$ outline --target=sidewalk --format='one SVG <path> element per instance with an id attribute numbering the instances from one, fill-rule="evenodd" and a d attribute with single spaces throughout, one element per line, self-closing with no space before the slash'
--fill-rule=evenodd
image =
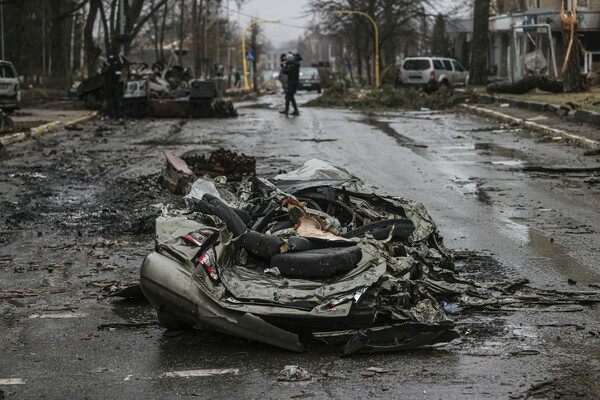
<path id="1" fill-rule="evenodd" d="M 98 112 L 93 112 L 87 109 L 72 106 L 77 104 L 70 101 L 63 102 L 54 102 L 18 110 L 9 117 L 13 120 L 15 127 L 15 132 L 2 135 L 0 133 L 0 147 L 4 146 L 49 132 L 57 131 L 60 127 L 84 122 L 98 115 Z"/>
<path id="2" fill-rule="evenodd" d="M 543 109 L 549 109 L 540 103 L 540 107 L 522 108 L 511 107 L 509 103 L 504 103 L 499 98 L 495 104 L 463 104 L 461 107 L 477 114 L 495 118 L 511 123 L 515 122 L 528 128 L 542 132 L 553 137 L 561 137 L 561 140 L 571 140 L 584 147 L 595 149 L 600 148 L 600 125 L 590 124 L 568 120 L 566 116 L 561 117 L 553 112 L 545 111 L 537 111 Z"/>

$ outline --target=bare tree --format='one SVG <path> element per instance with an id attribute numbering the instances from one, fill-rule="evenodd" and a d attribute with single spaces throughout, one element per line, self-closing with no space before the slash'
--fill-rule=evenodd
<path id="1" fill-rule="evenodd" d="M 580 66 L 582 50 L 582 46 L 577 36 L 577 19 L 576 0 L 565 0 L 570 3 L 570 15 L 565 11 L 564 0 L 562 0 L 561 15 L 563 45 L 566 49 L 564 65 L 562 69 L 563 77 L 563 92 L 580 92 L 585 89 L 581 77 Z"/>
<path id="2" fill-rule="evenodd" d="M 250 29 L 250 35 L 249 46 L 250 50 L 254 52 L 254 59 L 252 62 L 253 88 L 254 91 L 258 91 L 257 63 L 257 59 L 258 60 L 265 46 L 265 42 L 262 33 L 262 29 L 260 24 L 254 24 Z"/>
<path id="3" fill-rule="evenodd" d="M 489 16 L 490 0 L 474 0 L 473 38 L 471 45 L 471 59 L 469 75 L 469 83 L 475 85 L 483 85 L 487 84 L 488 68 L 488 59 L 487 55 L 489 39 L 488 38 L 488 23 Z"/>
<path id="4" fill-rule="evenodd" d="M 347 51 L 344 57 L 348 58 L 352 56 L 355 58 L 358 74 L 362 76 L 363 66 L 367 67 L 368 79 L 371 79 L 372 65 L 375 53 L 375 33 L 373 25 L 369 19 L 361 15 L 351 14 L 336 14 L 335 11 L 361 11 L 369 15 L 377 25 L 379 35 L 378 40 L 379 49 L 383 50 L 381 59 L 389 63 L 394 61 L 397 50 L 396 46 L 388 46 L 388 43 L 399 42 L 399 37 L 406 38 L 405 41 L 412 41 L 415 36 L 413 31 L 418 17 L 423 14 L 423 6 L 427 0 L 310 0 L 310 11 L 317 14 L 322 21 L 323 33 L 333 36 L 342 42 Z"/>

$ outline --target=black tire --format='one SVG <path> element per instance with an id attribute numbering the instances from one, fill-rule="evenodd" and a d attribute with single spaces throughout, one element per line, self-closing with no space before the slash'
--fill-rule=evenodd
<path id="1" fill-rule="evenodd" d="M 362 257 L 362 250 L 357 246 L 343 247 L 318 249 L 296 252 L 289 252 L 273 256 L 271 260 L 271 267 L 277 267 L 282 276 L 294 278 L 315 279 L 320 279 L 329 278 L 349 271 L 356 267 Z"/>
<path id="2" fill-rule="evenodd" d="M 168 311 L 164 310 L 157 310 L 157 313 L 160 326 L 169 330 L 186 330 L 191 328 L 191 325 L 186 322 L 179 320 L 176 315 Z"/>
<path id="3" fill-rule="evenodd" d="M 102 96 L 101 91 L 93 91 L 91 92 L 85 93 L 83 96 L 83 100 L 86 107 L 90 109 L 95 110 L 101 108 L 103 99 Z"/>
<path id="4" fill-rule="evenodd" d="M 318 87 L 317 89 L 317 93 L 320 94 L 322 91 L 321 87 Z"/>

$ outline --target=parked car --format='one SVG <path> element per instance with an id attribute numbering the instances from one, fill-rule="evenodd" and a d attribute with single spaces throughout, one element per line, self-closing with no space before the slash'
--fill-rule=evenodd
<path id="1" fill-rule="evenodd" d="M 298 89 L 313 90 L 317 90 L 318 93 L 321 93 L 321 75 L 318 68 L 314 67 L 301 67 L 299 74 L 299 85 Z"/>
<path id="2" fill-rule="evenodd" d="M 408 57 L 403 62 L 400 71 L 400 81 L 402 86 L 412 86 L 421 87 L 428 92 L 437 90 L 441 86 L 466 86 L 468 82 L 468 71 L 457 61 L 451 58 L 433 57 Z"/>
<path id="3" fill-rule="evenodd" d="M 12 63 L 8 61 L 0 61 L 0 108 L 5 111 L 9 112 L 21 108 L 21 99 L 19 79 L 17 72 Z"/>

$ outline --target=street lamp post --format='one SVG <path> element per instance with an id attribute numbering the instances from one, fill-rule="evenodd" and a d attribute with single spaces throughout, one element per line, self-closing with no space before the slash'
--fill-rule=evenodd
<path id="1" fill-rule="evenodd" d="M 367 14 L 363 12 L 359 11 L 349 11 L 343 10 L 345 11 L 335 11 L 335 13 L 352 14 L 359 14 L 364 16 L 368 18 L 372 23 L 374 27 L 375 35 L 375 44 L 376 58 L 375 63 L 376 63 L 375 67 L 376 79 L 376 87 L 380 87 L 379 72 L 379 56 L 378 33 L 378 29 L 376 24 L 372 17 Z"/>
<path id="2" fill-rule="evenodd" d="M 245 41 L 245 36 L 246 32 L 249 28 L 255 24 L 260 23 L 281 23 L 281 20 L 257 20 L 259 21 L 254 21 L 252 22 L 244 29 L 242 39 L 242 54 L 244 74 L 245 88 L 248 91 L 249 87 L 247 75 L 247 64 L 246 60 Z"/>

